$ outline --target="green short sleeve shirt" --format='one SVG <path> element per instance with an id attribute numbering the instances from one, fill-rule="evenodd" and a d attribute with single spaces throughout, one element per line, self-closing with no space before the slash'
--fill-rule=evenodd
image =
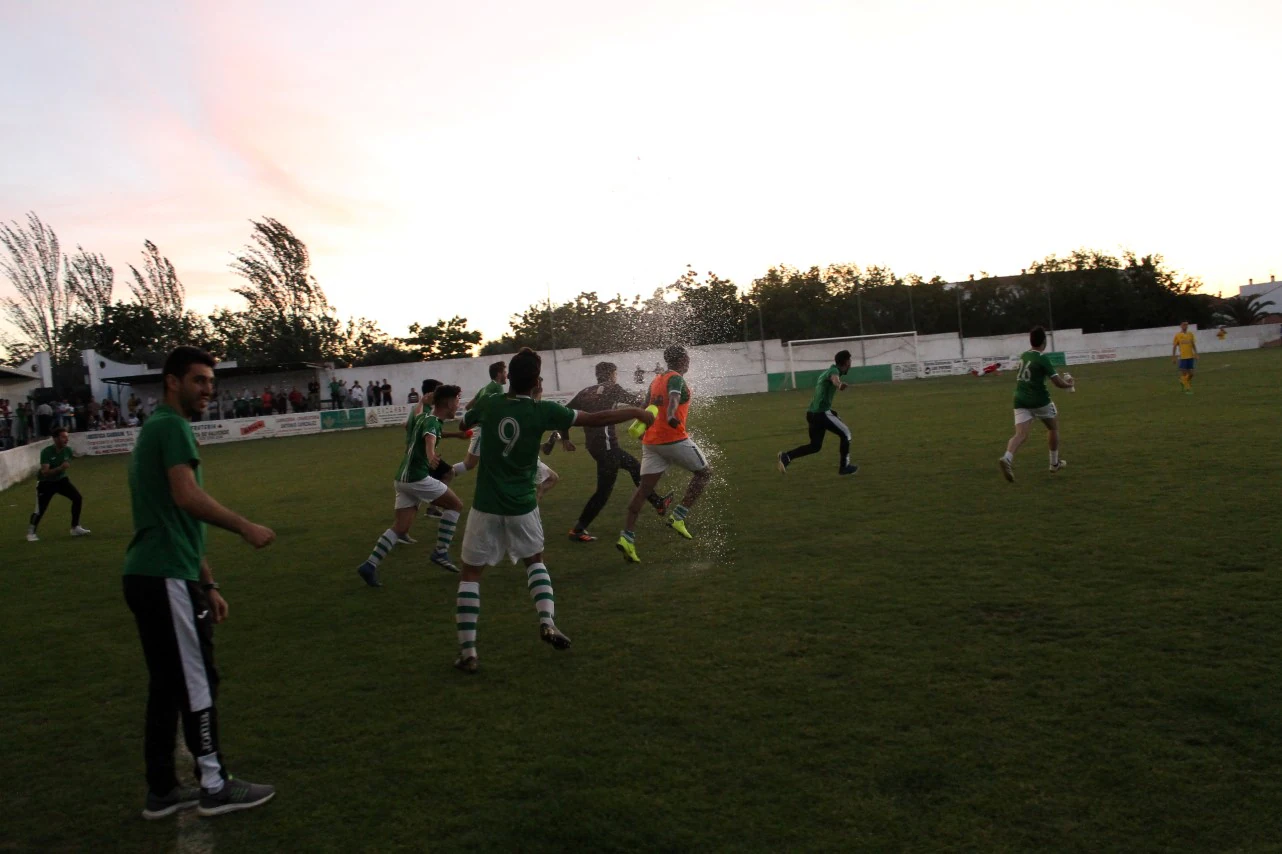
<path id="1" fill-rule="evenodd" d="M 481 426 L 480 461 L 473 505 L 476 510 L 497 515 L 512 516 L 523 515 L 537 509 L 535 478 L 540 444 L 544 433 L 553 430 L 566 434 L 576 418 L 575 411 L 552 401 L 536 401 L 527 396 L 503 396 L 486 396 L 465 414 L 464 427 Z"/>
<path id="2" fill-rule="evenodd" d="M 205 549 L 205 524 L 178 508 L 174 501 L 169 487 L 168 472 L 173 466 L 186 464 L 193 467 L 197 483 L 204 486 L 199 452 L 189 421 L 168 405 L 160 405 L 140 430 L 129 462 L 128 475 L 135 534 L 127 549 L 123 573 L 193 580 L 198 580 Z"/>
<path id="3" fill-rule="evenodd" d="M 1057 373 L 1057 369 L 1044 354 L 1035 350 L 1031 350 L 1021 354 L 1014 399 L 1014 409 L 1035 409 L 1047 406 L 1050 402 L 1050 395 L 1046 385 L 1047 379 Z"/>
<path id="4" fill-rule="evenodd" d="M 840 369 L 834 364 L 821 374 L 817 381 L 812 400 L 808 408 L 808 412 L 819 413 L 830 411 L 834 397 L 838 389 L 832 382 L 833 376 L 840 377 Z"/>
<path id="5" fill-rule="evenodd" d="M 64 463 L 71 460 L 74 455 L 69 445 L 59 451 L 52 444 L 41 450 L 40 458 L 41 470 L 45 464 L 52 469 L 56 469 Z M 66 478 L 68 473 L 64 470 L 47 476 L 42 473 L 37 475 L 40 482 L 55 482 Z"/>

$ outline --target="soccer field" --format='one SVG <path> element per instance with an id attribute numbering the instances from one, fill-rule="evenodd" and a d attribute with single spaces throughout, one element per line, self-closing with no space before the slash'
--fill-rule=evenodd
<path id="1" fill-rule="evenodd" d="M 1278 576 L 1282 349 L 1211 355 L 1200 362 L 1195 396 L 1183 396 L 1169 360 L 1073 367 L 1080 391 L 1057 393 L 1067 471 L 1050 475 L 1040 426 L 1017 457 L 1017 483 L 1005 483 L 995 464 L 1011 431 L 1012 374 L 859 386 L 839 395 L 835 406 L 852 429 L 858 476 L 836 477 L 836 441 L 778 475 L 773 454 L 804 442 L 807 391 L 695 401 L 690 418 L 719 475 L 690 520 L 698 541 L 679 541 L 647 508 L 637 534 L 641 565 L 626 566 L 612 546 L 631 487 L 623 475 L 587 546 L 564 539 L 595 482 L 586 451 L 547 458 L 563 479 L 542 506 L 558 620 L 575 645 L 561 654 L 541 643 L 521 567 L 492 568 L 482 584 L 479 676 L 454 672 L 456 578 L 426 562 L 436 523 L 419 518 L 416 546 L 398 546 L 382 564 L 383 589 L 368 589 L 354 572 L 391 520 L 392 478 L 403 449 L 399 428 L 204 447 L 206 489 L 230 506 L 278 531 L 277 544 L 256 554 L 231 535 L 211 531 L 211 559 L 231 611 L 218 633 L 222 743 L 232 773 L 278 786 L 278 798 L 259 810 L 214 819 L 143 820 L 142 718 L 146 672 L 119 576 L 131 532 L 125 456 L 78 459 L 69 473 L 86 498 L 87 539 L 68 538 L 68 503 L 55 498 L 36 545 L 23 540 L 34 491 L 31 481 L 0 494 L 0 686 L 0 769 L 7 786 L 0 850 L 452 851 L 766 850 L 1276 850 L 1282 802 L 1282 581 Z M 456 484 L 467 503 L 476 477 L 471 473 Z M 446 441 L 445 457 L 461 459 L 463 443 Z"/>

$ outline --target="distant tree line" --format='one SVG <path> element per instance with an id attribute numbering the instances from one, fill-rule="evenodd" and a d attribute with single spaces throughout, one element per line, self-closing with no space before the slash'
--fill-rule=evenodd
<path id="1" fill-rule="evenodd" d="M 129 300 L 116 297 L 115 272 L 103 256 L 78 248 L 73 255 L 62 254 L 57 234 L 33 212 L 23 222 L 0 223 L 0 268 L 18 295 L 0 300 L 0 308 L 15 332 L 0 332 L 0 361 L 22 362 L 36 352 L 50 352 L 59 386 L 80 385 L 79 352 L 88 348 L 117 361 L 156 364 L 178 343 L 198 343 L 221 359 L 233 359 L 244 365 L 268 365 L 292 362 L 330 362 L 343 367 L 469 356 L 482 338 L 461 316 L 410 325 L 407 337 L 392 337 L 366 317 L 340 322 L 311 271 L 307 245 L 275 218 L 251 221 L 250 240 L 229 265 L 244 283 L 231 291 L 245 302 L 241 308 L 220 308 L 205 317 L 186 308 L 186 290 L 173 265 L 150 240 L 144 241 L 140 265 L 130 265 Z"/>

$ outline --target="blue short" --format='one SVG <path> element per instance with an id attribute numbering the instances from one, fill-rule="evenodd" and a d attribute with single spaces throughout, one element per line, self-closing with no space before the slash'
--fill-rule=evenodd
<path id="1" fill-rule="evenodd" d="M 1180 359 L 1178 362 L 1178 366 L 1181 371 L 1186 370 L 1190 371 L 1194 370 L 1196 359 Z"/>

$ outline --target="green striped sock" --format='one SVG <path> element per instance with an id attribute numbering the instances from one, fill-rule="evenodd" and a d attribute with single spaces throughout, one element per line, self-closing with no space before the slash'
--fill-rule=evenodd
<path id="1" fill-rule="evenodd" d="M 554 625 L 555 607 L 553 590 L 549 574 L 545 565 L 541 562 L 532 564 L 527 570 L 527 585 L 534 602 L 541 624 Z"/>
<path id="2" fill-rule="evenodd" d="M 684 521 L 690 512 L 690 509 L 679 503 L 673 511 L 673 516 L 676 521 Z"/>
<path id="3" fill-rule="evenodd" d="M 442 515 L 438 528 L 438 539 L 436 549 L 438 551 L 448 552 L 450 546 L 454 537 L 460 515 L 458 511 L 452 510 L 445 510 Z"/>
<path id="4" fill-rule="evenodd" d="M 456 627 L 461 654 L 465 657 L 476 656 L 477 621 L 479 616 L 479 582 L 461 582 L 458 587 L 456 606 Z"/>
<path id="5" fill-rule="evenodd" d="M 367 561 L 377 567 L 395 545 L 397 541 L 397 533 L 392 529 L 387 529 L 380 537 Z"/>

